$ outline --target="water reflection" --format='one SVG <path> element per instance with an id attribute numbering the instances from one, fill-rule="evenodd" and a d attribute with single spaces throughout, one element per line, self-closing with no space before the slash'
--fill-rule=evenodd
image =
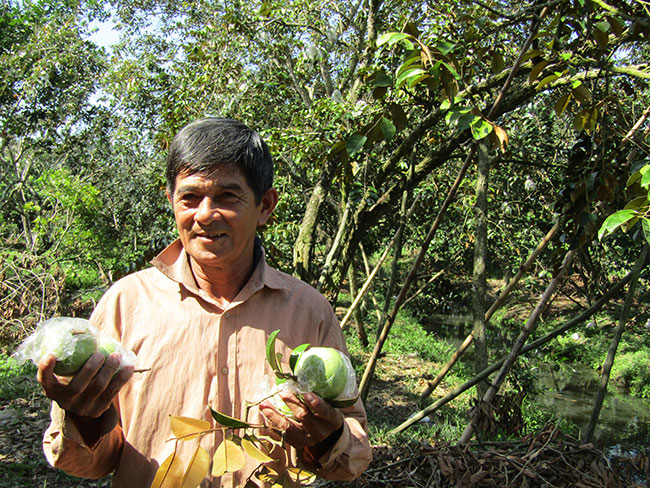
<path id="1" fill-rule="evenodd" d="M 544 410 L 560 418 L 564 418 L 576 424 L 583 436 L 590 421 L 600 379 L 596 373 L 587 367 L 565 367 L 554 373 L 548 364 L 535 372 L 540 392 L 536 399 L 539 406 Z M 600 415 L 599 420 L 594 436 L 596 442 L 607 447 L 616 447 L 621 450 L 627 450 L 650 446 L 650 408 L 648 400 L 634 397 L 618 391 L 610 384 Z"/>

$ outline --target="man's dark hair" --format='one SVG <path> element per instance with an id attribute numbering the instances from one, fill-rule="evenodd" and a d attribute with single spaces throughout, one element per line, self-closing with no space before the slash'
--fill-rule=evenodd
<path id="1" fill-rule="evenodd" d="M 262 196 L 273 184 L 273 161 L 268 147 L 259 134 L 241 122 L 233 119 L 210 117 L 200 119 L 185 126 L 173 139 L 167 158 L 166 176 L 168 191 L 173 195 L 177 175 L 182 172 L 193 174 L 200 173 L 211 174 L 223 165 L 233 164 L 241 170 L 253 192 L 258 205 Z"/>

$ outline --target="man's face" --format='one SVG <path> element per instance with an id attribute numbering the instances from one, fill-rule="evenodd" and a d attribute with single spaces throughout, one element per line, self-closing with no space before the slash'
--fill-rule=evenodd
<path id="1" fill-rule="evenodd" d="M 236 270 L 243 266 L 250 266 L 253 253 L 254 240 L 257 227 L 265 224 L 277 202 L 277 192 L 273 189 L 268 190 L 260 203 L 256 204 L 254 194 L 241 171 L 234 165 L 223 165 L 215 172 L 208 175 L 199 173 L 193 174 L 181 173 L 176 177 L 174 194 L 168 196 L 173 207 L 175 219 L 181 241 L 192 260 L 206 271 L 211 269 Z"/>

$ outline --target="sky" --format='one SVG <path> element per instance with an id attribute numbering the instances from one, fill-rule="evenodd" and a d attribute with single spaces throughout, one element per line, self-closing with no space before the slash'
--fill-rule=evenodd
<path id="1" fill-rule="evenodd" d="M 91 31 L 97 29 L 88 39 L 98 45 L 110 50 L 110 47 L 118 42 L 119 38 L 119 31 L 114 30 L 115 24 L 110 18 L 104 22 L 96 21 L 91 22 L 90 27 Z"/>

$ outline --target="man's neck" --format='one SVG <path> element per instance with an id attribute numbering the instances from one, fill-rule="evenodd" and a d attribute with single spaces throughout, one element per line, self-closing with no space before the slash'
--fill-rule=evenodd
<path id="1" fill-rule="evenodd" d="M 232 269 L 216 268 L 205 268 L 196 263 L 190 256 L 190 263 L 192 272 L 199 288 L 224 307 L 230 304 L 245 285 L 253 272 L 253 256 L 246 260 L 249 263 Z"/>

